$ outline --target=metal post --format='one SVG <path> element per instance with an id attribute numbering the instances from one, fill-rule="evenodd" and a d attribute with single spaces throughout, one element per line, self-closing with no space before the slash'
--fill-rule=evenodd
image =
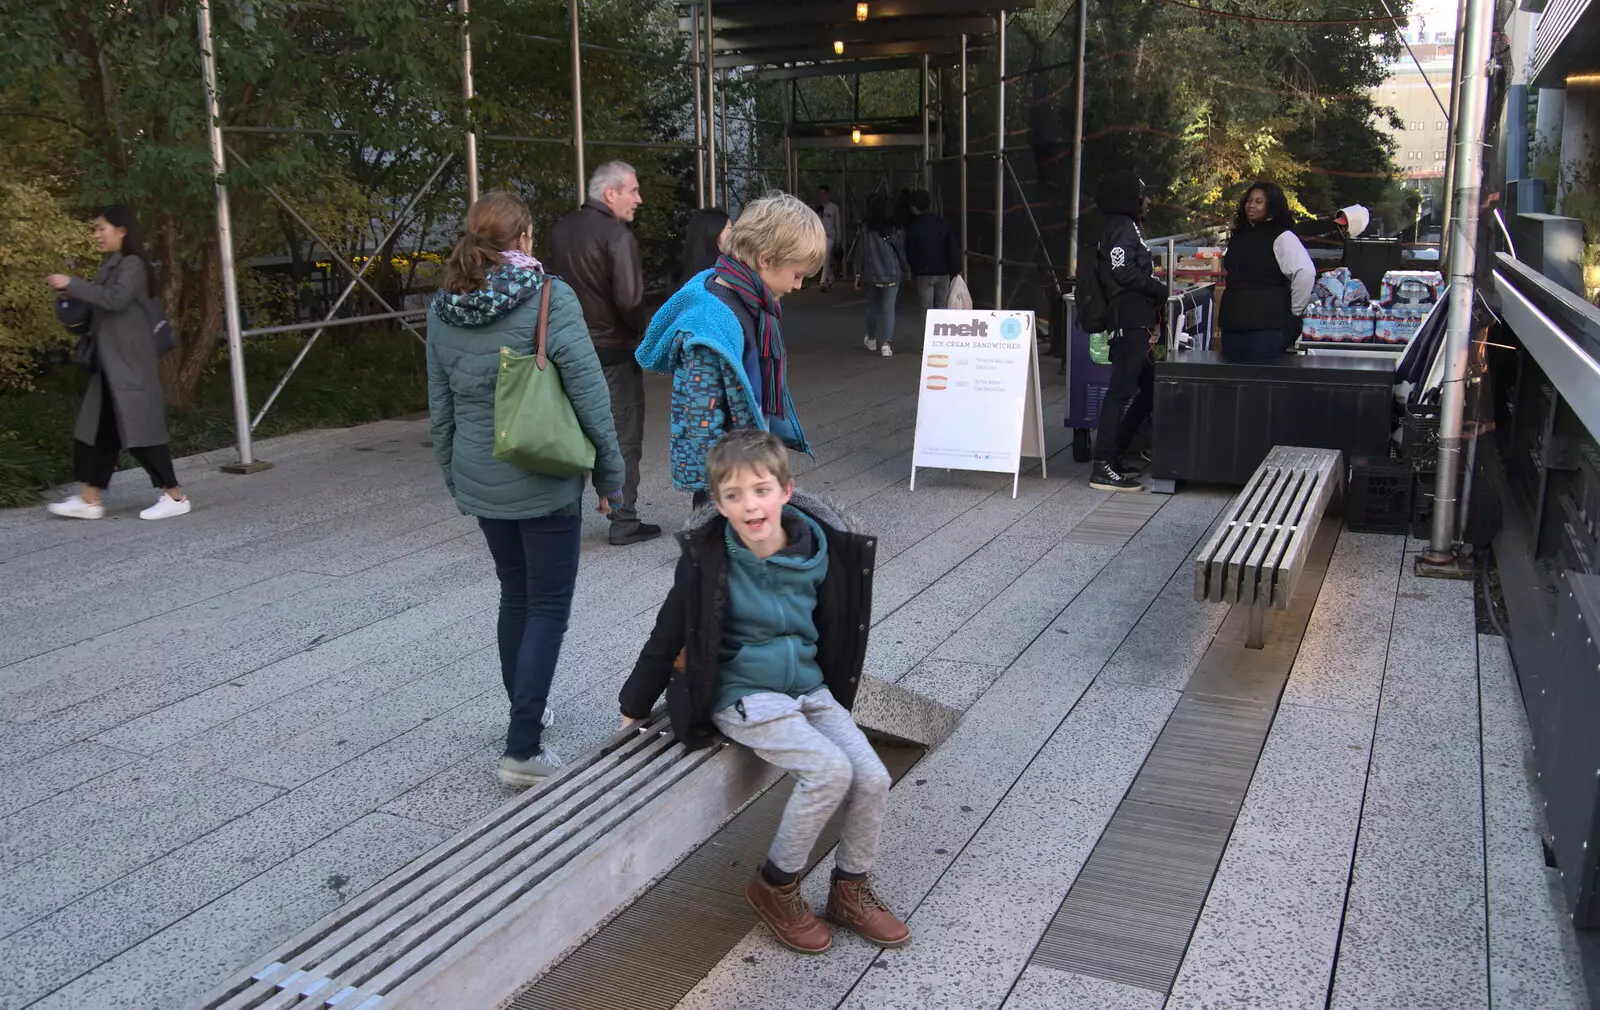
<path id="1" fill-rule="evenodd" d="M 696 161 L 695 170 L 697 205 L 701 209 L 707 207 L 705 165 L 706 150 L 705 137 L 705 119 L 702 93 L 699 79 L 703 58 L 700 42 L 700 26 L 701 12 L 699 6 L 691 6 L 689 11 L 691 24 L 691 48 L 694 64 L 694 107 L 696 146 Z"/>
<path id="2" fill-rule="evenodd" d="M 1466 0 L 1464 15 L 1464 39 L 1458 38 L 1461 61 L 1459 94 L 1452 138 L 1456 166 L 1455 219 L 1450 221 L 1449 252 L 1449 311 L 1444 355 L 1445 375 L 1441 391 L 1437 470 L 1430 550 L 1420 559 L 1427 564 L 1446 564 L 1452 559 L 1456 529 L 1456 486 L 1460 475 L 1464 390 L 1470 356 L 1485 117 L 1486 113 L 1490 50 L 1495 10 L 1493 0 Z"/>
<path id="3" fill-rule="evenodd" d="M 727 89 L 728 77 L 726 70 L 722 76 L 721 86 L 718 93 L 720 131 L 719 135 L 722 169 L 720 193 L 721 193 L 721 205 L 726 209 L 731 207 L 729 195 L 730 176 L 728 150 L 728 139 Z"/>
<path id="4" fill-rule="evenodd" d="M 995 202 L 995 296 L 994 307 L 998 310 L 1004 308 L 1003 285 L 1004 192 L 1006 121 L 1006 36 L 1007 18 L 1005 9 L 997 11 L 997 48 L 998 56 L 995 183 L 996 187 Z"/>
<path id="5" fill-rule="evenodd" d="M 254 459 L 242 341 L 242 331 L 234 257 L 229 196 L 224 180 L 226 163 L 222 130 L 212 23 L 209 0 L 198 0 L 198 21 L 208 137 L 212 164 L 219 262 L 223 291 L 225 329 L 227 338 L 238 460 L 235 464 L 221 468 L 229 472 L 248 473 L 268 468 L 269 464 L 259 463 Z"/>
<path id="6" fill-rule="evenodd" d="M 1077 0 L 1077 28 L 1074 124 L 1069 212 L 1068 271 L 1073 277 L 1077 277 L 1082 207 L 1083 136 L 1084 132 L 1087 19 L 1087 0 Z"/>
<path id="7" fill-rule="evenodd" d="M 1464 2 L 1458 9 L 1453 52 L 1453 61 L 1450 82 L 1450 96 L 1447 114 L 1447 128 L 1451 131 L 1452 141 L 1446 151 L 1446 163 L 1441 196 L 1440 235 L 1442 262 L 1448 262 L 1450 231 L 1455 206 L 1454 202 L 1457 172 L 1457 146 L 1454 139 L 1457 135 L 1462 85 L 1464 46 L 1464 26 L 1469 4 Z"/>
<path id="8" fill-rule="evenodd" d="M 921 58 L 921 85 L 920 92 L 921 98 L 920 109 L 922 129 L 922 188 L 928 191 L 932 190 L 931 175 L 931 137 L 929 120 L 930 106 L 929 57 L 924 53 Z"/>
<path id="9" fill-rule="evenodd" d="M 581 206 L 586 200 L 586 176 L 583 128 L 579 7 L 578 0 L 569 0 L 569 20 L 572 96 L 572 134 L 575 157 L 575 168 L 578 202 Z"/>
<path id="10" fill-rule="evenodd" d="M 960 171 L 959 178 L 960 200 L 960 236 L 963 276 L 968 272 L 969 227 L 968 182 L 968 36 L 963 32 L 960 45 L 960 122 L 959 139 Z"/>
<path id="11" fill-rule="evenodd" d="M 786 191 L 795 196 L 797 189 L 797 166 L 795 160 L 795 151 L 792 140 L 792 131 L 795 117 L 794 80 L 790 80 L 785 90 L 786 94 L 784 134 L 784 146 L 786 181 Z"/>
<path id="12" fill-rule="evenodd" d="M 710 201 L 714 203 L 717 199 L 717 165 L 714 36 L 715 38 L 712 0 L 706 0 L 705 7 L 706 28 L 704 42 L 706 114 L 706 142 L 707 186 Z"/>
<path id="13" fill-rule="evenodd" d="M 474 94 L 469 16 L 470 12 L 470 0 L 459 0 L 459 12 L 462 19 L 462 42 L 461 47 L 463 104 L 464 116 L 467 126 L 465 157 L 468 208 L 476 203 L 479 195 L 479 173 L 477 144 L 478 138 L 472 127 L 471 114 L 471 104 Z"/>

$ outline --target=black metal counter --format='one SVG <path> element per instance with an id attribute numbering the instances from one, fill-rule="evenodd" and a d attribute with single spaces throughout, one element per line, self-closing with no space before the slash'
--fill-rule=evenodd
<path id="1" fill-rule="evenodd" d="M 1156 479 L 1243 485 L 1275 444 L 1340 449 L 1348 460 L 1356 456 L 1387 456 L 1390 437 L 1394 363 L 1351 355 L 1285 355 L 1269 363 L 1228 361 L 1215 351 L 1184 351 L 1156 365 L 1152 476 Z"/>

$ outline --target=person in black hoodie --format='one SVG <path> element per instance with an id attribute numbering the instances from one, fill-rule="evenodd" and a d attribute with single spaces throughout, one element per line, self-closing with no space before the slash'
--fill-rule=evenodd
<path id="1" fill-rule="evenodd" d="M 1155 278 L 1153 258 L 1144 244 L 1140 223 L 1150 204 L 1142 180 L 1133 171 L 1117 171 L 1103 179 L 1097 193 L 1097 205 L 1108 220 L 1096 248 L 1096 268 L 1108 302 L 1112 323 L 1110 349 L 1112 372 L 1109 388 L 1101 407 L 1090 480 L 1091 488 L 1114 491 L 1139 491 L 1143 486 L 1123 465 L 1121 458 L 1139 427 L 1150 415 L 1153 405 L 1153 346 L 1161 339 L 1163 308 L 1167 294 L 1166 286 Z"/>

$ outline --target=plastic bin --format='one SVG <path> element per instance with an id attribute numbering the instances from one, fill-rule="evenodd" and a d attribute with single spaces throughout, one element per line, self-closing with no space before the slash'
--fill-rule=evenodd
<path id="1" fill-rule="evenodd" d="M 1348 528 L 1353 532 L 1407 534 L 1414 525 L 1413 505 L 1417 474 L 1409 464 L 1373 457 L 1358 457 L 1351 461 L 1347 513 Z"/>

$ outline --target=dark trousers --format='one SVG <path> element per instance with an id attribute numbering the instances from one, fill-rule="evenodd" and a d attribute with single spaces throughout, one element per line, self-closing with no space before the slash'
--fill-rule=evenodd
<path id="1" fill-rule="evenodd" d="M 1109 340 L 1112 372 L 1108 391 L 1101 407 L 1093 454 L 1095 460 L 1115 463 L 1126 450 L 1139 427 L 1151 415 L 1153 404 L 1153 363 L 1150 330 L 1142 328 L 1118 330 Z"/>
<path id="2" fill-rule="evenodd" d="M 645 390 L 642 368 L 632 360 L 622 363 L 602 366 L 609 390 L 614 421 L 619 445 L 625 464 L 625 477 L 622 506 L 610 512 L 611 522 L 631 526 L 637 525 L 639 521 L 636 508 L 644 432 Z"/>
<path id="3" fill-rule="evenodd" d="M 478 519 L 495 563 L 501 589 L 497 634 L 502 677 L 510 704 L 510 718 L 504 754 L 520 760 L 530 757 L 541 749 L 542 717 L 567 627 L 578 569 L 582 519 L 580 515 L 554 515 L 548 517 L 518 520 Z"/>
<path id="4" fill-rule="evenodd" d="M 75 440 L 74 447 L 75 475 L 82 484 L 99 489 L 107 488 L 116 469 L 122 447 L 111 390 L 102 376 L 97 378 L 102 384 L 99 417 L 95 442 L 91 445 Z M 129 447 L 128 452 L 143 468 L 149 476 L 153 487 L 164 490 L 179 487 L 168 444 L 153 446 Z"/>

